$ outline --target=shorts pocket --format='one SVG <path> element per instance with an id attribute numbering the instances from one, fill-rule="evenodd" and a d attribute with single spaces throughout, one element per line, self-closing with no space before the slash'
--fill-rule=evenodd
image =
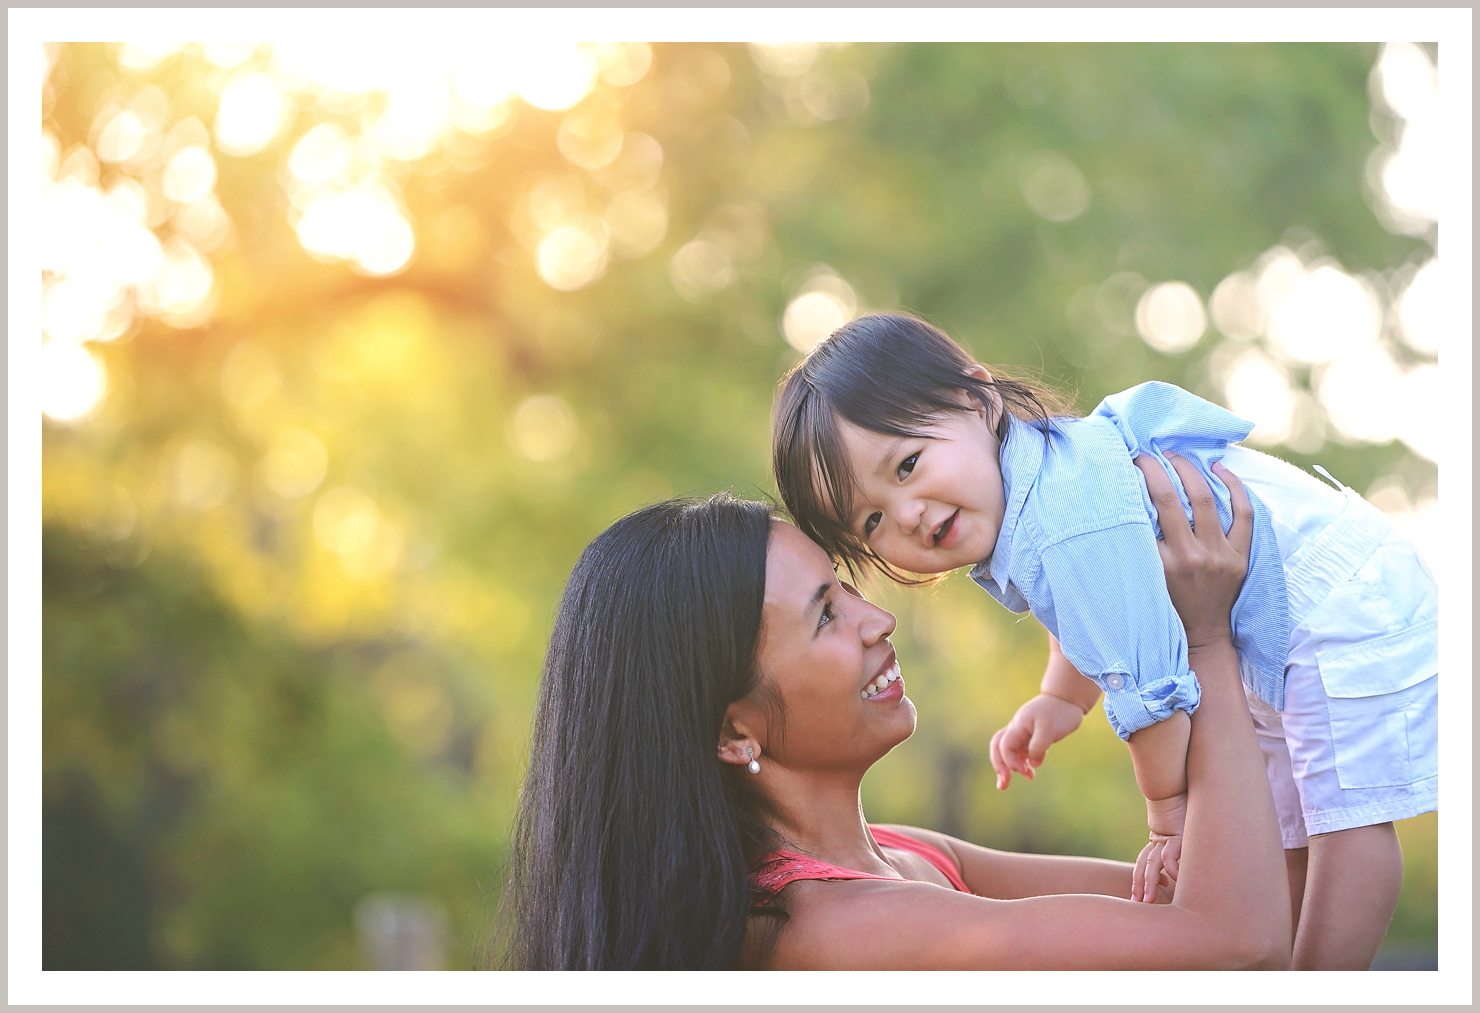
<path id="1" fill-rule="evenodd" d="M 1437 775 L 1437 620 L 1431 620 L 1382 637 L 1316 648 L 1317 664 L 1328 701 L 1335 765 L 1339 784 L 1346 789 L 1405 785 Z"/>

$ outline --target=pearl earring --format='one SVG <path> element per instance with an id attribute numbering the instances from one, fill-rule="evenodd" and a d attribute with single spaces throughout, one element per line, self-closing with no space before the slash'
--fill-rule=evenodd
<path id="1" fill-rule="evenodd" d="M 747 754 L 749 757 L 749 761 L 747 765 L 747 770 L 753 775 L 758 774 L 761 769 L 760 763 L 755 757 L 753 748 L 747 746 Z"/>

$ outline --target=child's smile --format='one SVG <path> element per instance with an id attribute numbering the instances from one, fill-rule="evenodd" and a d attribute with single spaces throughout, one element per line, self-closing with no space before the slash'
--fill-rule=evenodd
<path id="1" fill-rule="evenodd" d="M 950 413 L 925 430 L 921 437 L 898 437 L 871 431 L 840 420 L 839 431 L 856 481 L 853 515 L 844 520 L 887 564 L 916 573 L 933 574 L 973 565 L 992 555 L 1006 506 L 999 462 L 999 441 L 987 422 L 985 410 Z"/>

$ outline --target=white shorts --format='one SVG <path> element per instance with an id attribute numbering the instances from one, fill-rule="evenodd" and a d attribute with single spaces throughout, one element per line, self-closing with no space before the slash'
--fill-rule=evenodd
<path id="1" fill-rule="evenodd" d="M 1397 534 L 1378 511 L 1348 489 L 1346 510 L 1325 531 L 1287 561 L 1287 580 L 1294 628 L 1286 671 L 1285 708 L 1279 712 L 1245 690 L 1263 753 L 1285 848 L 1306 848 L 1310 836 L 1406 818 L 1437 809 L 1437 593 L 1431 574 L 1410 543 Z"/>

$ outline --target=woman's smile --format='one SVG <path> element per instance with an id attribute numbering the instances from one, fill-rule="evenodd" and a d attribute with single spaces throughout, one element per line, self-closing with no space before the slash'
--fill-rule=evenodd
<path id="1" fill-rule="evenodd" d="M 896 661 L 890 669 L 869 683 L 860 693 L 862 699 L 869 702 L 883 702 L 901 700 L 904 695 L 903 679 Z"/>

